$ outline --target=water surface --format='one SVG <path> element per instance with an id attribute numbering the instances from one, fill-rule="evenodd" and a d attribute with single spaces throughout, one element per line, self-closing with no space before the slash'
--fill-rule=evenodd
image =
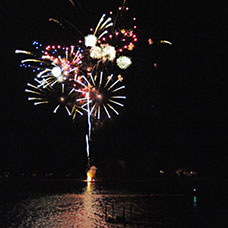
<path id="1" fill-rule="evenodd" d="M 1 216 L 0 227 L 21 228 L 92 228 L 100 227 L 102 228 L 123 227 L 185 227 L 226 227 L 226 205 L 216 208 L 216 200 L 206 201 L 210 199 L 202 197 L 194 185 L 185 186 L 186 189 L 178 187 L 175 183 L 171 184 L 166 182 L 167 192 L 161 183 L 146 183 L 142 182 L 122 184 L 118 183 L 98 183 L 90 184 L 82 182 L 68 181 L 40 181 L 32 184 L 32 188 L 25 187 L 24 189 L 10 191 L 1 193 L 1 204 L 0 208 Z M 207 202 L 211 203 L 210 207 Z"/>

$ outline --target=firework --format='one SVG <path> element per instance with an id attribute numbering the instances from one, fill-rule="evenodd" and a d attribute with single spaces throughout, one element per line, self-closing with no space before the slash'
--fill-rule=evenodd
<path id="1" fill-rule="evenodd" d="M 85 46 L 88 47 L 94 47 L 96 45 L 97 41 L 97 37 L 94 35 L 87 35 L 85 38 Z"/>
<path id="2" fill-rule="evenodd" d="M 132 63 L 131 59 L 129 57 L 125 56 L 120 56 L 116 61 L 117 64 L 120 69 L 125 69 L 129 67 Z"/>
<path id="3" fill-rule="evenodd" d="M 120 74 L 117 78 L 112 74 L 108 76 L 105 75 L 103 71 L 102 71 L 94 76 L 90 72 L 87 76 L 81 76 L 77 81 L 80 85 L 81 83 L 84 85 L 82 89 L 77 91 L 79 92 L 78 97 L 79 97 L 76 101 L 81 104 L 80 106 L 83 110 L 83 108 L 87 108 L 87 115 L 92 117 L 94 119 L 102 119 L 106 117 L 111 118 L 112 115 L 119 115 L 119 112 L 117 110 L 118 107 L 123 107 L 124 105 L 122 102 L 122 100 L 126 99 L 126 96 L 120 95 L 121 91 L 126 87 L 122 83 L 123 79 Z"/>
<path id="4" fill-rule="evenodd" d="M 136 25 L 134 24 L 136 20 L 135 17 L 131 19 L 132 24 L 129 29 L 120 24 L 121 27 L 117 27 L 118 21 L 118 15 L 124 11 L 128 11 L 130 9 L 127 7 L 120 7 L 116 15 L 114 24 L 112 21 L 113 12 L 108 13 L 111 15 L 107 19 L 104 13 L 95 28 L 90 30 L 95 32 L 93 34 L 89 34 L 85 36 L 85 40 L 84 44 L 86 52 L 91 59 L 96 61 L 93 67 L 99 67 L 101 63 L 106 65 L 113 64 L 115 59 L 118 67 L 123 70 L 127 69 L 131 64 L 131 59 L 127 55 L 135 48 L 135 44 L 138 40 L 137 36 L 135 33 Z M 124 59 L 122 57 L 124 53 Z"/>
<path id="5" fill-rule="evenodd" d="M 115 63 L 119 71 L 126 70 L 132 63 L 132 58 L 130 54 L 134 48 L 138 39 L 135 32 L 136 28 L 135 22 L 136 18 L 131 18 L 129 26 L 121 24 L 119 18 L 130 9 L 126 5 L 126 1 L 123 1 L 123 5 L 118 8 L 116 15 L 110 11 L 108 16 L 102 15 L 94 29 L 90 29 L 91 32 L 83 36 L 84 38 L 67 47 L 60 45 L 49 45 L 45 46 L 35 41 L 33 45 L 36 51 L 32 52 L 23 50 L 16 50 L 16 53 L 25 56 L 21 63 L 20 67 L 31 68 L 34 74 L 33 83 L 28 83 L 25 90 L 29 95 L 28 100 L 33 102 L 34 105 L 47 104 L 54 105 L 53 110 L 54 114 L 62 107 L 74 121 L 78 113 L 87 117 L 88 132 L 86 135 L 86 149 L 88 160 L 88 167 L 90 167 L 90 147 L 92 124 L 96 121 L 101 121 L 112 118 L 114 116 L 119 114 L 119 109 L 123 107 L 126 96 L 122 94 L 124 89 L 122 72 L 117 72 L 111 73 Z M 51 18 L 48 20 L 59 24 L 63 29 L 64 25 L 59 20 Z M 69 22 L 78 32 L 82 34 L 75 26 Z M 72 5 L 75 5 L 73 1 L 69 0 Z"/>
<path id="6" fill-rule="evenodd" d="M 56 45 L 49 45 L 43 50 L 37 54 L 30 52 L 22 50 L 16 50 L 16 53 L 23 54 L 31 56 L 21 61 L 21 67 L 28 67 L 32 68 L 35 75 L 34 80 L 39 80 L 39 86 L 43 87 L 52 86 L 57 83 L 64 83 L 72 81 L 77 75 L 82 63 L 82 59 L 83 55 L 82 54 L 83 50 L 79 47 L 76 51 L 75 46 L 65 47 L 61 47 L 60 45 L 54 46 Z M 38 49 L 42 47 L 42 45 L 35 41 L 34 42 L 35 48 Z"/>
<path id="7" fill-rule="evenodd" d="M 35 85 L 31 84 L 32 83 L 27 83 L 27 87 L 24 91 L 29 94 L 28 100 L 32 102 L 35 105 L 45 104 L 49 103 L 53 106 L 54 105 L 53 113 L 56 113 L 60 107 L 64 107 L 64 108 L 69 116 L 72 116 L 72 106 L 74 106 L 74 114 L 75 116 L 77 112 L 78 113 L 83 116 L 83 111 L 80 107 L 75 105 L 75 96 L 74 89 L 69 90 L 69 88 L 64 86 L 64 84 L 52 86 L 41 87 L 39 83 Z"/>
<path id="8" fill-rule="evenodd" d="M 28 100 L 33 101 L 35 105 L 49 103 L 53 103 L 57 104 L 53 112 L 56 113 L 60 106 L 64 106 L 65 110 L 67 111 L 68 115 L 71 115 L 73 106 L 74 116 L 76 112 L 83 114 L 77 107 L 74 101 L 75 97 L 74 87 L 77 86 L 73 83 L 77 77 L 82 62 L 81 60 L 82 56 L 80 47 L 76 52 L 74 46 L 69 47 L 53 46 L 49 45 L 38 54 L 22 50 L 16 50 L 16 53 L 21 54 L 29 55 L 30 57 L 25 59 L 21 61 L 21 67 L 26 67 L 32 68 L 32 70 L 35 74 L 34 78 L 35 84 L 28 83 L 27 85 L 29 88 L 25 90 L 27 93 L 36 95 L 32 97 L 28 97 Z M 42 48 L 42 45 L 35 41 L 34 44 L 36 49 Z"/>

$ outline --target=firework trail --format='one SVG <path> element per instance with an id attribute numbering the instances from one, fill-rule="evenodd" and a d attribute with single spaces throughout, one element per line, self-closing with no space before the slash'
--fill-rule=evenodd
<path id="1" fill-rule="evenodd" d="M 88 168 L 91 166 L 90 161 L 90 154 L 89 141 L 89 137 L 87 133 L 86 135 L 86 148 L 88 163 Z"/>

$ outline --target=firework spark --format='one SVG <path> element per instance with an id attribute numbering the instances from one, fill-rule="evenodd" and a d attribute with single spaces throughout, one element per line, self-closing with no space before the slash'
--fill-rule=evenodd
<path id="1" fill-rule="evenodd" d="M 160 43 L 163 43 L 171 45 L 173 44 L 169 41 L 165 40 L 160 40 Z"/>

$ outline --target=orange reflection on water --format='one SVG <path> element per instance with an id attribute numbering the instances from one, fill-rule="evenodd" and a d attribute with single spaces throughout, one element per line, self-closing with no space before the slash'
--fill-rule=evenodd
<path id="1" fill-rule="evenodd" d="M 82 194 L 70 194 L 66 195 L 67 201 L 70 201 L 69 209 L 67 206 L 65 210 L 59 213 L 55 213 L 50 219 L 56 226 L 45 226 L 43 227 L 68 228 L 95 228 L 99 227 L 104 228 L 108 228 L 108 227 L 105 221 L 104 209 L 103 206 L 104 204 L 102 195 L 96 195 L 95 184 L 94 182 L 87 182 L 87 185 Z M 66 203 L 66 200 L 63 201 Z"/>
<path id="2" fill-rule="evenodd" d="M 88 181 L 87 184 L 86 192 L 91 192 L 93 189 L 94 182 Z"/>

